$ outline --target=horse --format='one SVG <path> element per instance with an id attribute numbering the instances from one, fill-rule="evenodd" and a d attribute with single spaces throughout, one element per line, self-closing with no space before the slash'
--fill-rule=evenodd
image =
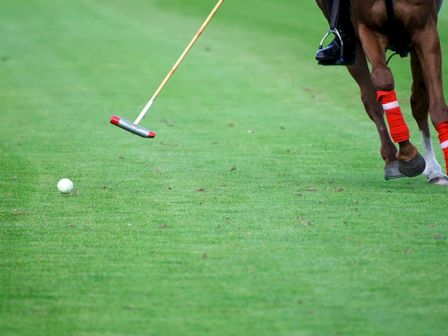
<path id="1" fill-rule="evenodd" d="M 448 108 L 444 99 L 441 69 L 441 49 L 437 26 L 437 15 L 443 0 L 347 0 L 350 4 L 350 12 L 357 39 L 355 64 L 347 66 L 348 71 L 360 88 L 362 102 L 368 115 L 375 124 L 379 135 L 381 144 L 380 153 L 385 163 L 384 176 L 387 180 L 406 176 L 411 177 L 424 173 L 429 183 L 439 185 L 448 185 L 448 177 L 443 173 L 440 165 L 436 160 L 430 137 L 428 114 L 438 131 L 441 144 L 444 149 L 445 161 L 448 170 Z M 386 59 L 386 53 L 389 48 L 404 57 L 409 53 L 413 80 L 411 99 L 412 114 L 418 125 L 425 150 L 423 158 L 410 140 L 409 132 L 396 99 L 394 78 Z M 315 0 L 327 16 L 322 0 Z M 385 126 L 384 113 L 386 115 L 390 130 Z M 372 65 L 369 71 L 368 61 Z M 398 143 L 398 150 L 394 143 Z"/>

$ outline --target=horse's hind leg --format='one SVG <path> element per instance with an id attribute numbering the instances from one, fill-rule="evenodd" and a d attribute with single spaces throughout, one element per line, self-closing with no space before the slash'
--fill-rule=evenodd
<path id="1" fill-rule="evenodd" d="M 423 174 L 426 176 L 429 183 L 440 185 L 448 185 L 448 179 L 442 172 L 440 164 L 438 163 L 433 149 L 428 122 L 429 97 L 423 77 L 421 65 L 414 51 L 411 51 L 411 65 L 413 80 L 412 88 L 411 105 L 413 115 L 418 125 L 420 130 L 425 151 L 424 157 L 426 162 L 426 167 Z"/>
<path id="2" fill-rule="evenodd" d="M 366 58 L 361 46 L 358 44 L 356 52 L 356 63 L 352 66 L 347 67 L 348 71 L 357 83 L 360 89 L 361 95 L 361 99 L 364 105 L 366 111 L 370 118 L 375 124 L 380 138 L 381 144 L 380 152 L 382 157 L 385 162 L 385 179 L 392 179 L 404 176 L 398 171 L 398 163 L 396 159 L 397 149 L 390 138 L 388 130 L 384 120 L 382 107 L 378 102 L 376 98 L 376 92 L 371 80 Z"/>
<path id="3" fill-rule="evenodd" d="M 422 28 L 412 32 L 412 36 L 414 47 L 423 71 L 422 71 L 429 98 L 429 112 L 433 124 L 438 131 L 440 143 L 444 153 L 447 172 L 448 170 L 448 108 L 445 101 L 442 82 L 442 74 L 441 70 L 442 66 L 440 41 L 435 21 L 430 19 Z"/>
<path id="4" fill-rule="evenodd" d="M 405 122 L 398 103 L 394 89 L 394 81 L 392 73 L 386 63 L 386 47 L 388 43 L 387 39 L 383 36 L 375 33 L 364 24 L 358 24 L 358 31 L 364 50 L 372 65 L 371 78 L 376 91 L 379 102 L 383 105 L 389 125 L 391 135 L 393 140 L 399 144 L 399 151 L 397 157 L 399 164 L 399 169 L 402 174 L 411 177 L 421 174 L 425 168 L 425 163 L 424 159 L 418 152 L 415 146 L 411 144 L 409 140 L 410 136 L 409 130 Z"/>

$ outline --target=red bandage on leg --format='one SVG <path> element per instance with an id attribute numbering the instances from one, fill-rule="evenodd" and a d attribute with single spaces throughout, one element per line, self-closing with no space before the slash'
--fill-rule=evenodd
<path id="1" fill-rule="evenodd" d="M 445 121 L 440 123 L 436 126 L 437 131 L 438 131 L 441 147 L 444 153 L 446 168 L 448 174 L 448 121 Z"/>
<path id="2" fill-rule="evenodd" d="M 377 100 L 381 103 L 386 114 L 386 116 L 389 126 L 391 136 L 394 142 L 398 143 L 409 140 L 410 136 L 409 129 L 405 121 L 403 116 L 394 90 L 390 91 L 377 91 Z"/>

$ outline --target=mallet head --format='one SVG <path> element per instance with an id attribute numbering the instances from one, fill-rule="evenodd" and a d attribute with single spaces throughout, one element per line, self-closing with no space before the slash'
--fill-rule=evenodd
<path id="1" fill-rule="evenodd" d="M 155 133 L 155 132 L 149 130 L 137 124 L 132 123 L 132 122 L 122 118 L 118 116 L 112 116 L 110 120 L 110 123 L 115 125 L 121 128 L 137 135 L 146 138 L 154 138 L 156 134 Z"/>

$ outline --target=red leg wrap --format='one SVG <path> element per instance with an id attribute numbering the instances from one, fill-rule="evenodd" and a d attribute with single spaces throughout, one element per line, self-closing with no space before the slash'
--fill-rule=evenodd
<path id="1" fill-rule="evenodd" d="M 446 167 L 447 173 L 448 175 L 448 121 L 446 121 L 439 123 L 436 127 L 437 131 L 438 131 L 441 147 L 444 153 Z"/>
<path id="2" fill-rule="evenodd" d="M 391 136 L 394 142 L 399 143 L 410 139 L 410 132 L 408 127 L 405 121 L 403 116 L 394 90 L 390 91 L 377 91 L 377 99 L 383 106 L 389 126 Z"/>

